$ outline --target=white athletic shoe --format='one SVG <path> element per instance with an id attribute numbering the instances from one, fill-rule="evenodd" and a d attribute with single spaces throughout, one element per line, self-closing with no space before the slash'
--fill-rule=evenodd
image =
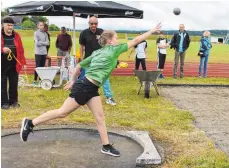
<path id="1" fill-rule="evenodd" d="M 112 97 L 108 98 L 107 97 L 106 103 L 111 105 L 114 106 L 116 105 L 116 103 Z"/>

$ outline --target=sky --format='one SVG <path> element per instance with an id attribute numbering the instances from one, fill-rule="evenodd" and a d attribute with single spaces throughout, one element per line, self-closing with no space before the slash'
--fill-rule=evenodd
<path id="1" fill-rule="evenodd" d="M 149 29 L 154 26 L 159 22 L 161 22 L 163 26 L 162 29 L 165 30 L 177 30 L 180 23 L 184 24 L 187 30 L 201 30 L 220 29 L 224 29 L 229 30 L 229 1 L 114 1 L 116 2 L 140 9 L 144 11 L 144 18 L 142 19 L 99 19 L 99 27 L 104 29 L 125 30 L 145 30 Z M 73 22 L 72 17 L 53 17 L 48 17 L 50 23 L 56 24 L 60 27 L 64 26 L 71 28 L 73 27 Z M 88 19 L 76 18 L 76 29 L 84 29 L 88 27 Z M 8 7 L 25 2 L 27 1 L 22 0 L 16 0 L 12 1 L 6 0 L 2 0 L 2 8 Z M 177 16 L 173 14 L 173 8 L 180 8 L 181 14 Z"/>

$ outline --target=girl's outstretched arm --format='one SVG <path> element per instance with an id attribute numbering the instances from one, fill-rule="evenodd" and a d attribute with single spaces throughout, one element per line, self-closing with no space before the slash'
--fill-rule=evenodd
<path id="1" fill-rule="evenodd" d="M 156 32 L 159 33 L 161 28 L 161 23 L 160 23 L 154 28 L 153 28 L 147 32 L 134 38 L 134 39 L 128 42 L 127 41 L 128 47 L 129 49 L 133 47 L 144 40 L 146 40 L 151 34 Z"/>

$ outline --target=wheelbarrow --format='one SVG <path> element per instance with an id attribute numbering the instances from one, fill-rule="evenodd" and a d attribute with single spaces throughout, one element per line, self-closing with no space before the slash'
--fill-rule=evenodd
<path id="1" fill-rule="evenodd" d="M 20 75 L 19 78 L 19 87 L 25 87 L 23 86 L 41 88 L 45 90 L 49 90 L 54 87 L 59 87 L 62 85 L 63 81 L 67 81 L 71 80 L 72 75 L 75 67 L 76 65 L 76 60 L 74 56 L 65 57 L 55 56 L 51 56 L 53 57 L 49 57 L 48 67 L 39 67 L 35 68 L 36 71 L 38 75 L 41 80 L 38 85 L 30 84 L 28 84 L 28 79 L 27 75 Z M 62 59 L 62 63 L 60 67 L 56 66 L 51 66 L 51 58 L 58 59 L 56 58 L 60 58 Z M 59 71 L 60 73 L 59 83 L 57 85 L 54 79 L 56 76 Z"/>
<path id="2" fill-rule="evenodd" d="M 144 83 L 144 96 L 145 98 L 149 98 L 150 96 L 150 91 L 151 85 L 153 85 L 157 94 L 160 95 L 159 92 L 156 81 L 157 81 L 158 78 L 161 73 L 161 71 L 159 70 L 152 71 L 148 71 L 134 70 L 135 74 L 138 78 L 140 83 L 140 86 L 138 90 L 138 94 L 140 94 L 141 89 Z"/>
<path id="3" fill-rule="evenodd" d="M 61 86 L 63 82 L 63 81 L 67 81 L 71 80 L 72 75 L 75 67 L 76 66 L 76 62 L 75 57 L 71 56 L 64 56 L 66 57 L 62 57 L 62 63 L 60 67 L 56 66 L 46 67 L 38 67 L 37 66 L 36 71 L 41 80 L 40 84 L 41 88 L 45 90 L 49 90 L 53 87 L 56 88 Z M 55 84 L 55 80 L 54 79 L 56 75 L 60 70 L 60 76 L 59 83 L 57 84 Z M 55 58 L 60 58 L 58 57 L 57 57 Z"/>
<path id="4" fill-rule="evenodd" d="M 58 72 L 60 71 L 60 67 L 54 66 L 50 67 L 38 67 L 35 69 L 41 80 L 40 85 L 41 88 L 45 90 L 49 90 L 53 87 L 60 87 L 62 84 L 62 79 L 60 76 L 59 84 L 55 84 L 54 79 L 57 73 Z M 59 75 L 62 76 L 62 74 Z"/>

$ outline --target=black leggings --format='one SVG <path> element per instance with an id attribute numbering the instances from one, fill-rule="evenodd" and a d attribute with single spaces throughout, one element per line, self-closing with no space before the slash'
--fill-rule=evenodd
<path id="1" fill-rule="evenodd" d="M 142 70 L 146 70 L 146 63 L 145 58 L 140 59 L 136 57 L 135 66 L 135 70 L 139 70 L 139 69 L 140 64 L 141 62 Z"/>
<path id="2" fill-rule="evenodd" d="M 39 55 L 35 54 L 35 57 L 36 67 L 44 67 L 45 65 L 46 59 L 46 55 Z M 36 82 L 38 75 L 36 72 L 36 69 L 34 72 L 34 79 Z"/>
<path id="3" fill-rule="evenodd" d="M 166 54 L 164 54 L 158 53 L 158 69 L 164 69 L 165 62 L 166 60 Z"/>

